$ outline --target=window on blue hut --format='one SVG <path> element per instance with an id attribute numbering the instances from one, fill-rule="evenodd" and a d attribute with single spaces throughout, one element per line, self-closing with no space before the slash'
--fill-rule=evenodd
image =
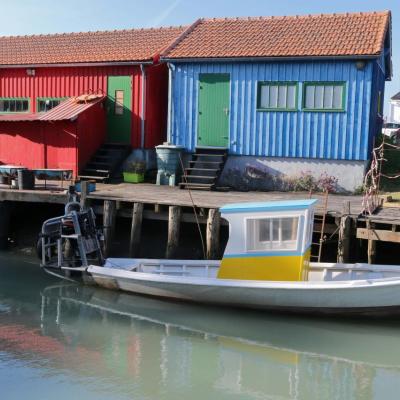
<path id="1" fill-rule="evenodd" d="M 247 251 L 280 250 L 293 250 L 297 249 L 298 245 L 299 217 L 295 216 L 296 217 L 277 217 L 254 219 L 247 219 L 246 234 L 246 243 Z"/>
<path id="2" fill-rule="evenodd" d="M 303 102 L 303 110 L 320 111 L 343 111 L 345 107 L 345 85 L 343 82 L 315 83 L 308 82 L 304 83 Z"/>
<path id="3" fill-rule="evenodd" d="M 264 110 L 271 110 L 292 111 L 297 109 L 297 83 L 287 82 L 259 82 L 258 90 L 257 109 L 261 111 Z"/>

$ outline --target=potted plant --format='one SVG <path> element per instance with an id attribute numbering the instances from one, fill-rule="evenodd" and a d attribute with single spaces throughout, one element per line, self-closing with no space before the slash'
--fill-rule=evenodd
<path id="1" fill-rule="evenodd" d="M 144 182 L 144 176 L 146 168 L 146 165 L 144 161 L 129 161 L 127 164 L 125 169 L 123 173 L 124 181 L 124 182 L 133 183 L 139 183 Z"/>

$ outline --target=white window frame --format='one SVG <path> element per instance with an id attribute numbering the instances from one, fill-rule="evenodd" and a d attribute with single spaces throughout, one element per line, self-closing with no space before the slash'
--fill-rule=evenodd
<path id="1" fill-rule="evenodd" d="M 290 81 L 259 81 L 257 89 L 257 111 L 298 111 L 298 82 Z M 264 107 L 261 105 L 262 95 L 262 87 L 269 87 L 268 97 L 270 100 L 270 88 L 276 86 L 277 88 L 276 106 L 274 106 Z M 294 87 L 294 106 L 289 108 L 288 104 L 288 87 Z M 279 106 L 280 100 L 279 94 L 281 88 L 285 88 L 285 107 Z"/>
<path id="2" fill-rule="evenodd" d="M 249 216 L 244 219 L 244 240 L 245 238 L 244 248 L 245 252 L 250 254 L 255 253 L 263 253 L 296 252 L 302 251 L 304 247 L 304 242 L 309 240 L 306 236 L 305 228 L 304 223 L 306 217 L 304 212 L 298 212 L 279 214 L 279 216 L 276 212 L 272 212 L 268 214 Z M 247 228 L 249 220 L 276 219 L 282 219 L 285 218 L 298 218 L 297 235 L 295 240 L 296 246 L 292 248 L 288 249 L 282 248 L 258 249 L 250 249 L 250 236 Z"/>

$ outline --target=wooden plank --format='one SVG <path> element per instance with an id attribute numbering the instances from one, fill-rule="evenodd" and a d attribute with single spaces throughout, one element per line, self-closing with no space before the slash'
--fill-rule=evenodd
<path id="1" fill-rule="evenodd" d="M 132 213 L 132 219 L 131 232 L 130 241 L 129 254 L 131 258 L 137 256 L 140 245 L 141 234 L 143 214 L 143 203 L 134 203 Z"/>
<path id="2" fill-rule="evenodd" d="M 368 228 L 358 228 L 357 231 L 357 238 L 362 239 L 373 241 L 380 241 L 389 242 L 400 243 L 400 232 L 394 232 L 390 230 L 379 230 L 371 228 L 369 231 Z"/>
<path id="3" fill-rule="evenodd" d="M 367 220 L 366 223 L 368 239 L 368 247 L 367 252 L 368 260 L 368 264 L 370 264 L 374 263 L 376 255 L 376 241 L 371 240 L 370 235 L 371 237 L 371 229 L 375 227 L 374 224 Z"/>
<path id="4" fill-rule="evenodd" d="M 169 209 L 168 232 L 168 237 L 166 253 L 166 259 L 173 258 L 176 253 L 179 244 L 181 212 L 181 207 L 177 206 L 170 206 Z"/>
<path id="5" fill-rule="evenodd" d="M 103 219 L 104 239 L 105 244 L 104 247 L 104 256 L 107 258 L 110 252 L 115 229 L 116 205 L 115 201 L 106 200 L 104 203 Z"/>
<path id="6" fill-rule="evenodd" d="M 81 185 L 80 204 L 82 209 L 86 209 L 88 206 L 89 201 L 87 198 L 87 197 L 89 193 L 89 182 L 87 181 L 81 181 Z"/>
<path id="7" fill-rule="evenodd" d="M 347 215 L 341 218 L 339 230 L 338 248 L 337 257 L 337 263 L 345 263 L 349 262 L 350 254 L 351 229 L 352 223 L 351 216 Z"/>
<path id="8" fill-rule="evenodd" d="M 207 250 L 206 255 L 207 259 L 216 259 L 219 257 L 220 239 L 220 213 L 218 209 L 210 209 L 208 213 L 207 225 L 206 230 L 206 238 Z"/>

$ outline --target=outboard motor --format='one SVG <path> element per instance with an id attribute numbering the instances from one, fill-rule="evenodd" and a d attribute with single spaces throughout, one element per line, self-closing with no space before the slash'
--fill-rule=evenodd
<path id="1" fill-rule="evenodd" d="M 102 231 L 97 228 L 95 222 L 95 215 L 92 209 L 82 210 L 70 188 L 70 193 L 73 201 L 67 203 L 65 207 L 65 215 L 50 219 L 43 223 L 42 230 L 39 239 L 37 249 L 38 255 L 41 260 L 41 266 L 47 269 L 57 269 L 67 271 L 69 275 L 72 270 L 83 272 L 91 262 L 101 265 L 105 264 L 101 249 Z"/>

